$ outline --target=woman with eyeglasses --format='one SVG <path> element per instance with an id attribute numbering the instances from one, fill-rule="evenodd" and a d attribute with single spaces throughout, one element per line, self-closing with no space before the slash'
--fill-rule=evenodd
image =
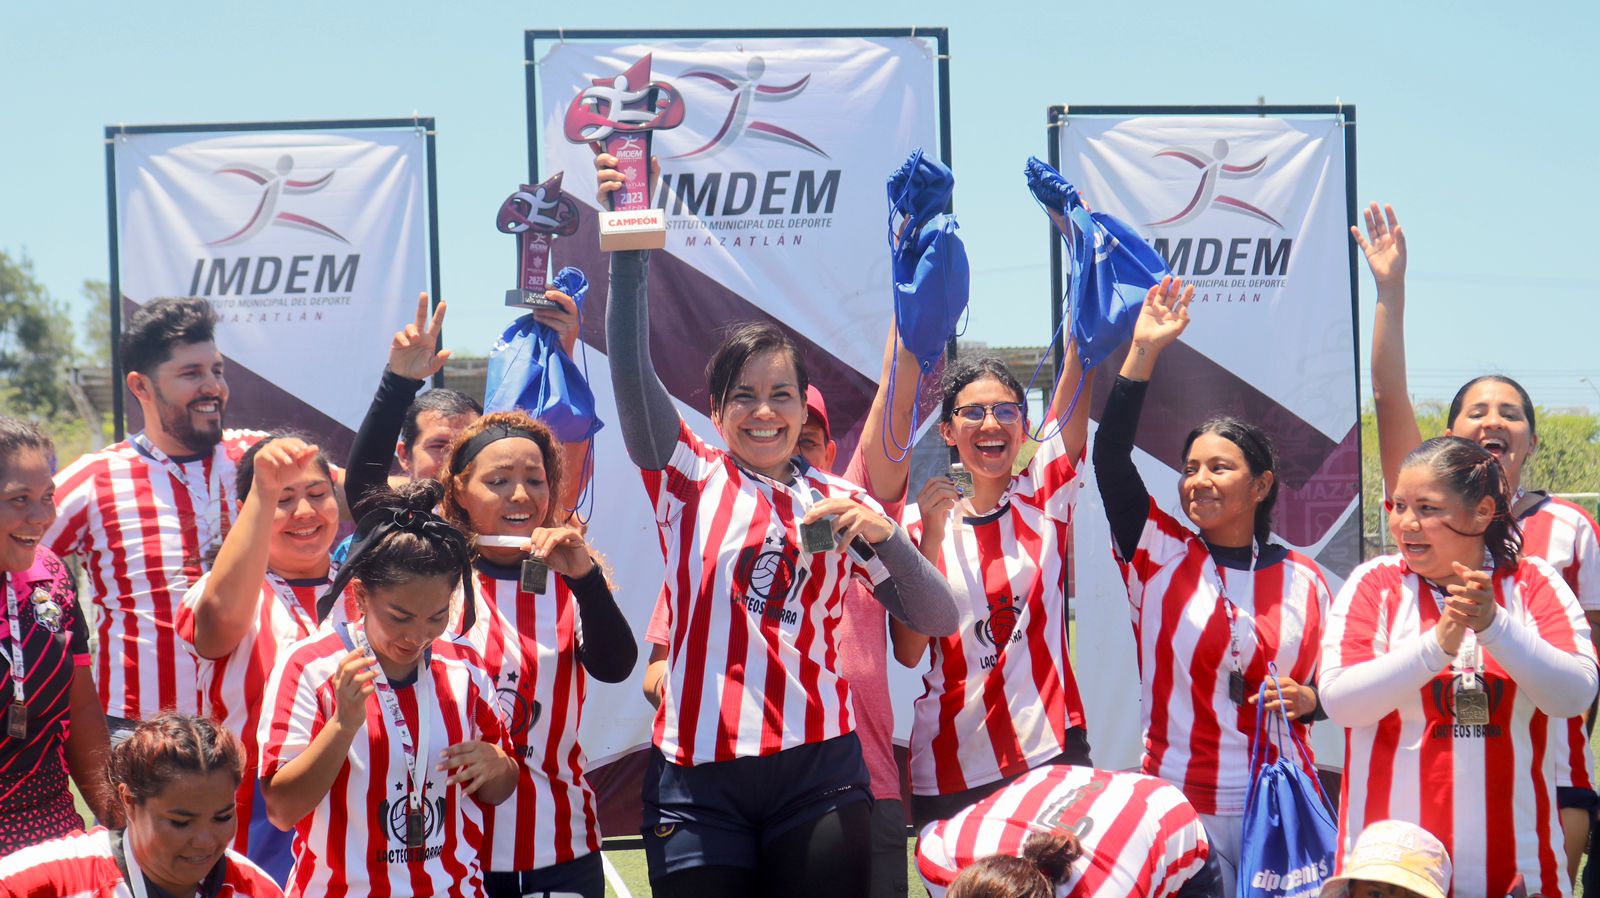
<path id="1" fill-rule="evenodd" d="M 1313 682 L 1330 592 L 1318 566 L 1306 556 L 1270 541 L 1273 508 L 1278 494 L 1277 456 L 1267 435 L 1255 425 L 1228 417 L 1212 418 L 1190 431 L 1183 445 L 1178 495 L 1187 523 L 1166 512 L 1148 492 L 1132 459 L 1142 405 L 1158 356 L 1187 328 L 1194 289 L 1168 277 L 1147 292 L 1121 372 L 1108 397 L 1096 436 L 1093 463 L 1118 563 L 1126 582 L 1140 669 L 1144 747 L 1142 771 L 1176 785 L 1201 815 L 1222 868 L 1225 894 L 1232 896 L 1251 770 L 1250 747 L 1256 733 L 1257 695 L 1273 664 L 1278 672 L 1277 686 L 1267 686 L 1268 712 L 1281 704 L 1303 743 L 1306 723 L 1319 709 Z"/>
<path id="2" fill-rule="evenodd" d="M 1070 661 L 1065 596 L 1069 527 L 1086 439 L 1088 404 L 1080 403 L 1062 427 L 1047 421 L 1049 434 L 1020 473 L 1014 463 L 1029 438 L 1024 388 L 998 358 L 960 360 L 945 372 L 940 431 L 971 480 L 956 472 L 930 479 L 906 514 L 906 526 L 926 558 L 944 574 L 960 604 L 961 624 L 953 635 L 930 639 L 895 621 L 891 623 L 895 655 L 901 664 L 915 668 L 926 654 L 925 693 L 915 702 L 910 765 L 913 819 L 918 826 L 949 817 L 1044 764 L 1091 765 L 1082 703 Z M 1052 419 L 1066 410 L 1082 368 L 1072 343 L 1051 407 Z"/>

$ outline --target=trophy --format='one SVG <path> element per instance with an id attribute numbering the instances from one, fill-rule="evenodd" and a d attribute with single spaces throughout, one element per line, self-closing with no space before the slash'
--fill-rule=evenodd
<path id="1" fill-rule="evenodd" d="M 519 287 L 507 291 L 504 305 L 534 308 L 552 308 L 557 306 L 543 296 L 553 277 L 550 262 L 553 241 L 556 236 L 572 236 L 579 227 L 578 205 L 561 191 L 562 172 L 558 172 L 537 187 L 523 186 L 504 201 L 497 216 L 497 227 L 500 232 L 517 235 L 519 254 Z"/>
<path id="2" fill-rule="evenodd" d="M 677 127 L 684 121 L 685 107 L 680 94 L 669 83 L 649 80 L 652 55 L 647 54 L 617 78 L 594 78 L 592 85 L 582 90 L 567 110 L 563 130 L 569 142 L 589 144 L 617 158 L 617 169 L 624 177 L 623 187 L 608 195 L 610 210 L 603 210 L 598 217 L 601 250 L 663 249 L 665 242 L 664 210 L 652 206 L 650 194 L 651 132 Z"/>

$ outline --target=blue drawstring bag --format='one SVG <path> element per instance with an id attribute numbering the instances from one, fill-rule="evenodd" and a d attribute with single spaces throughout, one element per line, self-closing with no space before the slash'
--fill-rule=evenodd
<path id="1" fill-rule="evenodd" d="M 1297 762 L 1301 760 L 1314 769 L 1309 751 L 1293 730 L 1282 707 L 1270 716 L 1265 715 L 1267 681 L 1277 687 L 1276 665 L 1269 665 L 1270 675 L 1258 693 L 1256 734 L 1252 746 L 1251 768 L 1253 776 L 1246 803 L 1237 876 L 1236 898 L 1317 898 L 1323 881 L 1332 876 L 1338 849 L 1337 824 L 1329 802 L 1316 778 L 1306 773 Z M 1269 740 L 1278 748 L 1278 758 L 1270 765 L 1262 765 Z"/>
<path id="2" fill-rule="evenodd" d="M 521 317 L 508 327 L 490 351 L 487 373 L 485 412 L 519 409 L 546 424 L 561 442 L 570 443 L 586 440 L 604 426 L 596 415 L 594 397 L 583 372 L 561 348 L 557 333 L 528 314 Z M 581 322 L 582 304 L 588 288 L 586 277 L 578 268 L 566 267 L 557 273 L 552 285 L 572 297 L 577 305 Z"/>
<path id="3" fill-rule="evenodd" d="M 970 297 L 970 267 L 954 215 L 943 214 L 953 191 L 954 179 L 949 167 L 924 155 L 920 147 L 890 176 L 886 184 L 889 203 L 888 240 L 891 251 L 895 331 L 897 339 L 919 362 L 918 388 L 944 355 L 949 340 L 957 334 Z M 904 443 L 886 426 L 882 430 L 885 453 L 893 460 L 902 461 L 909 452 L 919 425 L 914 407 L 912 425 Z M 892 408 L 897 389 L 896 366 L 891 366 L 887 400 Z"/>
<path id="4" fill-rule="evenodd" d="M 1130 338 L 1142 305 L 1144 293 L 1170 272 L 1164 260 L 1132 228 L 1110 214 L 1088 211 L 1075 187 L 1049 165 L 1031 156 L 1025 166 L 1025 177 L 1030 192 L 1052 220 L 1067 246 L 1070 274 L 1062 325 L 1069 323 L 1083 373 L 1067 410 L 1058 418 L 1055 433 L 1042 437 L 1043 421 L 1033 438 L 1043 440 L 1052 438 L 1071 416 L 1090 371 Z M 1045 361 L 1042 357 L 1028 385 L 1030 392 Z M 1059 329 L 1050 343 L 1062 337 Z"/>

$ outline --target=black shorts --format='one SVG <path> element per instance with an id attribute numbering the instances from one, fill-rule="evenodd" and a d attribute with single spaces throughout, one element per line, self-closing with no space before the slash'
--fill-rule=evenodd
<path id="1" fill-rule="evenodd" d="M 993 794 L 1030 771 L 1023 771 L 1014 775 L 983 784 L 961 792 L 938 795 L 911 795 L 911 804 L 914 827 L 920 832 L 929 822 L 951 818 L 964 809 Z M 1064 734 L 1065 749 L 1061 754 L 1034 766 L 1030 770 L 1049 765 L 1092 766 L 1086 729 L 1082 727 L 1070 727 Z"/>
<path id="2" fill-rule="evenodd" d="M 576 895 L 582 898 L 604 898 L 605 891 L 604 872 L 601 853 L 596 851 L 567 862 L 555 864 L 532 871 L 514 872 L 483 872 L 485 893 L 490 898 L 521 898 L 525 896 L 564 895 Z"/>
<path id="3" fill-rule="evenodd" d="M 788 831 L 853 803 L 871 800 L 869 777 L 855 733 L 825 741 L 800 746 L 763 757 L 748 757 L 687 767 L 669 763 L 659 750 L 653 750 L 644 779 L 642 831 L 651 878 L 701 866 L 729 866 L 752 870 L 759 868 L 760 847 Z"/>
<path id="4" fill-rule="evenodd" d="M 1593 815 L 1600 806 L 1600 795 L 1594 789 L 1588 788 L 1566 786 L 1557 788 L 1558 808 L 1563 809 L 1574 808 L 1586 811 Z"/>

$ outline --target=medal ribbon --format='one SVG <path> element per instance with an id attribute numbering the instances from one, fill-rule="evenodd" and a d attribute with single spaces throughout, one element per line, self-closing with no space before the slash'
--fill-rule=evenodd
<path id="1" fill-rule="evenodd" d="M 417 670 L 416 695 L 418 714 L 418 734 L 415 742 L 394 690 L 380 664 L 374 667 L 377 676 L 373 682 L 388 725 L 400 743 L 405 761 L 408 779 L 408 814 L 420 814 L 425 797 L 425 770 L 420 770 L 419 745 L 425 750 L 428 743 L 433 703 L 432 697 L 430 665 L 431 651 L 425 650 Z M 348 629 L 356 646 L 370 657 L 374 654 L 360 624 L 351 624 Z"/>
<path id="2" fill-rule="evenodd" d="M 205 569 L 204 555 L 209 547 L 220 544 L 230 528 L 231 523 L 225 510 L 225 497 L 221 476 L 222 466 L 213 449 L 209 474 L 203 499 L 183 467 L 158 448 L 142 432 L 131 437 L 131 441 L 141 452 L 164 469 L 172 479 L 189 493 L 192 507 L 204 508 L 204 517 L 191 514 L 201 557 L 202 570 Z"/>
<path id="3" fill-rule="evenodd" d="M 20 619 L 19 600 L 12 576 L 6 576 L 6 595 L 9 630 L 8 651 L 11 663 L 10 676 L 13 687 L 13 706 L 25 706 L 26 695 L 24 681 L 25 675 L 24 638 Z"/>
<path id="4" fill-rule="evenodd" d="M 1478 673 L 1483 667 L 1481 646 L 1477 643 L 1476 632 L 1468 628 L 1456 655 L 1451 662 L 1450 669 L 1452 673 L 1461 677 L 1461 685 L 1458 691 L 1471 692 L 1479 690 Z M 1443 590 L 1432 582 L 1418 575 L 1419 579 L 1438 608 L 1441 618 L 1445 613 L 1445 606 L 1442 598 Z"/>
<path id="5" fill-rule="evenodd" d="M 317 622 L 314 613 L 307 611 L 299 602 L 293 591 L 293 587 L 281 576 L 269 570 L 266 575 L 266 579 L 274 593 L 299 626 L 301 637 L 308 636 L 316 630 Z M 330 566 L 324 588 L 337 576 L 339 565 L 335 563 Z"/>
<path id="6" fill-rule="evenodd" d="M 1230 652 L 1234 669 L 1242 678 L 1244 671 L 1237 633 L 1238 609 L 1228 596 L 1226 583 L 1221 567 L 1212 559 L 1212 566 L 1215 574 L 1219 600 L 1225 605 L 1229 620 Z M 1251 546 L 1251 560 L 1249 574 L 1252 578 L 1258 566 L 1260 551 L 1259 542 L 1253 539 Z M 1252 617 L 1252 632 L 1259 651 L 1263 644 L 1257 621 Z"/>

